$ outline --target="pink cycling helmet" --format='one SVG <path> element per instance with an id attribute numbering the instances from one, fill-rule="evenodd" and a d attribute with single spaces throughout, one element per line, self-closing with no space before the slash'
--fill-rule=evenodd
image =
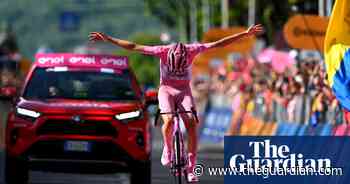
<path id="1" fill-rule="evenodd" d="M 187 67 L 187 53 L 186 46 L 182 43 L 176 43 L 169 49 L 167 59 L 168 70 L 173 73 L 180 73 L 184 72 L 186 67 Z"/>

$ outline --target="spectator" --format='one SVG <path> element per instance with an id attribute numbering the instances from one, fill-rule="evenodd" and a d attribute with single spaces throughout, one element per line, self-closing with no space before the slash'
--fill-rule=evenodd
<path id="1" fill-rule="evenodd" d="M 204 102 L 205 98 L 209 99 L 209 103 L 213 106 L 218 107 L 227 107 L 231 106 L 234 113 L 232 115 L 232 122 L 227 133 L 231 135 L 236 135 L 245 115 L 249 114 L 266 122 L 286 122 L 306 124 L 310 122 L 315 124 L 324 123 L 330 123 L 334 124 L 343 122 L 343 114 L 338 102 L 332 93 L 331 89 L 326 85 L 324 64 L 319 60 L 306 58 L 298 61 L 295 66 L 291 66 L 290 70 L 280 73 L 275 72 L 269 63 L 260 63 L 251 59 L 242 58 L 236 61 L 230 71 L 223 64 L 216 69 L 209 77 L 208 82 L 194 81 L 193 90 L 198 92 L 198 103 Z M 350 114 L 344 118 L 350 121 Z M 201 109 L 205 109 L 203 103 Z"/>

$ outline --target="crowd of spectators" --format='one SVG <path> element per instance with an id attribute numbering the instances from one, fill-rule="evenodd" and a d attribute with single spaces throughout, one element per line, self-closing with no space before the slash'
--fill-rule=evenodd
<path id="1" fill-rule="evenodd" d="M 225 107 L 232 108 L 232 126 L 240 122 L 246 114 L 267 122 L 282 122 L 308 124 L 316 125 L 322 123 L 327 123 L 336 124 L 345 122 L 344 113 L 335 97 L 327 84 L 324 62 L 320 59 L 316 58 L 300 58 L 296 57 L 293 65 L 287 68 L 282 72 L 276 72 L 269 62 L 261 62 L 256 58 L 248 57 L 235 60 L 232 65 L 224 64 L 215 67 L 209 75 L 196 75 L 193 81 L 192 87 L 198 111 L 204 114 L 206 110 L 215 107 Z"/>

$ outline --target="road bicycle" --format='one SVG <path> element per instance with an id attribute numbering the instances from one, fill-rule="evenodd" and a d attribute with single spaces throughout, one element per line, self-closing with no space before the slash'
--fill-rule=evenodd
<path id="1" fill-rule="evenodd" d="M 191 111 L 179 111 L 176 105 L 175 107 L 175 111 L 173 112 L 165 112 L 161 113 L 160 110 L 157 111 L 155 119 L 155 126 L 157 125 L 158 121 L 160 115 L 170 114 L 173 115 L 173 137 L 174 137 L 173 141 L 173 145 L 171 159 L 170 173 L 174 176 L 175 182 L 176 184 L 180 184 L 185 183 L 182 181 L 186 181 L 188 184 L 187 177 L 187 165 L 188 163 L 187 152 L 185 148 L 184 141 L 184 137 L 181 131 L 180 126 L 180 114 L 184 114 L 191 113 L 195 118 L 195 123 L 199 123 L 198 118 L 195 108 L 191 108 Z"/>

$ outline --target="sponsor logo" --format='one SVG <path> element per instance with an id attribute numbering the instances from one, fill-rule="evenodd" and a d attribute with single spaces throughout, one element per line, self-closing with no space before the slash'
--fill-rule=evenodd
<path id="1" fill-rule="evenodd" d="M 120 59 L 112 58 L 103 57 L 101 60 L 101 64 L 106 65 L 114 65 L 118 66 L 125 67 L 127 66 L 127 62 L 126 61 L 124 58 Z"/>
<path id="2" fill-rule="evenodd" d="M 70 59 L 69 57 L 69 62 L 73 64 L 79 63 L 86 64 L 95 64 L 95 57 L 71 57 Z"/>
<path id="3" fill-rule="evenodd" d="M 260 136 L 256 137 L 250 136 L 225 136 L 225 144 L 224 167 L 208 167 L 209 175 L 221 175 L 225 176 L 224 184 L 237 183 L 253 184 L 260 183 L 277 184 L 314 183 L 321 184 L 336 183 L 339 181 L 345 181 L 340 183 L 347 183 L 349 176 L 349 146 L 350 138 L 339 136 Z M 201 175 L 203 170 L 199 169 Z"/>
<path id="4" fill-rule="evenodd" d="M 49 63 L 54 64 L 63 64 L 64 62 L 64 56 L 60 56 L 58 57 L 42 57 L 38 59 L 38 62 L 41 64 L 45 64 Z"/>
<path id="5" fill-rule="evenodd" d="M 243 170 L 247 168 L 288 168 L 286 167 L 293 168 L 306 168 L 310 167 L 316 170 L 322 168 L 331 168 L 331 160 L 328 158 L 321 158 L 315 159 L 309 158 L 304 158 L 304 155 L 301 153 L 291 153 L 290 149 L 288 145 L 279 145 L 281 146 L 271 144 L 269 139 L 262 141 L 255 141 L 249 142 L 249 147 L 253 148 L 253 154 L 252 158 L 248 158 L 243 154 L 238 154 L 232 155 L 229 163 L 232 169 L 239 168 Z"/>
<path id="6" fill-rule="evenodd" d="M 294 35 L 298 37 L 301 36 L 311 36 L 324 37 L 326 33 L 324 32 L 326 31 L 321 31 L 309 29 L 304 29 L 299 27 L 295 27 L 293 31 Z"/>
<path id="7" fill-rule="evenodd" d="M 70 55 L 61 55 L 57 54 L 57 56 L 42 56 L 38 58 L 38 63 L 43 65 L 47 64 L 51 65 L 68 64 L 72 64 L 93 65 L 100 65 L 114 67 L 123 68 L 127 68 L 128 66 L 127 58 L 123 57 L 102 56 L 94 56 L 88 55 L 84 56 L 84 55 L 80 56 Z"/>

